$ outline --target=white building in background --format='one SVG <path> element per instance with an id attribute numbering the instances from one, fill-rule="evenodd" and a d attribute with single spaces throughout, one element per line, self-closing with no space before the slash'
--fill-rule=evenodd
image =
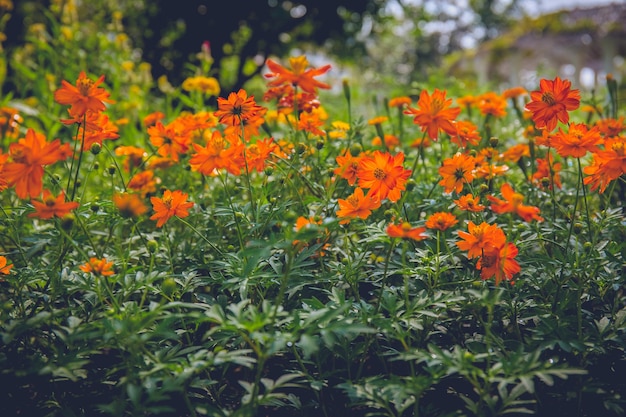
<path id="1" fill-rule="evenodd" d="M 559 76 L 570 80 L 579 88 L 588 90 L 604 83 L 605 76 L 610 72 L 618 81 L 626 78 L 626 3 L 621 1 L 613 4 L 588 8 L 576 8 L 569 10 L 564 10 L 521 21 L 510 32 L 479 46 L 451 64 L 450 69 L 451 73 L 474 73 L 480 86 L 491 82 L 532 87 L 536 86 L 539 78 Z"/>

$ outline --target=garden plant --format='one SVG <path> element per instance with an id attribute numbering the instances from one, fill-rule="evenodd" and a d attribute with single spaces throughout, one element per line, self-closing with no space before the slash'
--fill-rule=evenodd
<path id="1" fill-rule="evenodd" d="M 2 416 L 483 416 L 520 415 L 617 416 L 626 414 L 625 212 L 626 127 L 617 79 L 609 75 L 596 92 L 578 91 L 569 80 L 555 76 L 539 79 L 534 88 L 468 89 L 451 79 L 443 85 L 423 83 L 417 91 L 381 96 L 371 104 L 366 87 L 347 79 L 331 84 L 332 64 L 312 65 L 305 54 L 266 59 L 263 77 L 236 91 L 224 91 L 212 68 L 211 47 L 204 43 L 180 87 L 151 77 L 149 65 L 136 61 L 119 16 L 114 15 L 106 36 L 73 30 L 76 23 L 63 14 L 48 25 L 30 28 L 28 43 L 8 60 L 14 71 L 0 82 L 12 86 L 0 100 L 0 410 Z"/>

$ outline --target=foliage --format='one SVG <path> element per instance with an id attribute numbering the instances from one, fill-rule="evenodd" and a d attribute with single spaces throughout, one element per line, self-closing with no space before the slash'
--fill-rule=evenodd
<path id="1" fill-rule="evenodd" d="M 2 415 L 89 416 L 321 416 L 371 416 L 624 415 L 626 359 L 624 168 L 625 126 L 615 78 L 593 97 L 574 91 L 566 80 L 545 80 L 530 94 L 521 88 L 504 92 L 464 91 L 458 83 L 425 85 L 418 96 L 393 95 L 372 108 L 356 100 L 371 93 L 364 84 L 324 85 L 334 68 L 311 66 L 304 55 L 274 62 L 266 80 L 255 79 L 249 91 L 224 89 L 210 50 L 204 49 L 187 65 L 190 74 L 180 83 L 154 82 L 145 65 L 124 40 L 125 27 L 116 19 L 105 34 L 55 12 L 55 1 L 44 25 L 29 29 L 28 44 L 13 51 L 0 108 L 0 371 Z"/>

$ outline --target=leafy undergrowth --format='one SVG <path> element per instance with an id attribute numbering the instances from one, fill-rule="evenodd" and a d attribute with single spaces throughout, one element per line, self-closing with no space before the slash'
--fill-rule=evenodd
<path id="1" fill-rule="evenodd" d="M 140 71 L 95 75 L 75 73 L 56 83 L 36 85 L 37 100 L 17 96 L 3 99 L 0 122 L 1 143 L 0 296 L 2 415 L 115 416 L 369 416 L 624 415 L 626 385 L 624 278 L 626 225 L 623 213 L 626 127 L 619 114 L 617 81 L 607 77 L 604 101 L 573 89 L 568 80 L 544 79 L 531 94 L 522 88 L 453 97 L 437 86 L 424 86 L 419 97 L 401 96 L 385 100 L 371 118 L 354 101 L 352 86 L 346 80 L 337 95 L 321 96 L 330 66 L 312 68 L 305 56 L 291 57 L 287 65 L 269 59 L 265 89 L 254 97 L 245 90 L 221 93 L 219 81 L 211 76 L 211 58 L 206 49 L 181 89 L 162 83 L 159 95 Z M 63 51 L 45 42 L 37 44 L 43 61 Z M 109 46 L 120 57 L 125 50 L 114 42 Z"/>

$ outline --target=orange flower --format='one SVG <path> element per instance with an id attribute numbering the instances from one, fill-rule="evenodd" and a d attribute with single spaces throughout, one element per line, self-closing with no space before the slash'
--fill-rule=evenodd
<path id="1" fill-rule="evenodd" d="M 324 74 L 331 68 L 330 64 L 316 69 L 314 68 L 308 69 L 309 63 L 305 55 L 301 56 L 289 58 L 290 70 L 270 59 L 266 60 L 266 65 L 272 72 L 265 74 L 265 78 L 274 79 L 268 83 L 268 86 L 275 87 L 287 84 L 294 86 L 298 86 L 307 93 L 316 93 L 317 88 L 330 89 L 330 85 L 325 84 L 313 78 Z"/>
<path id="2" fill-rule="evenodd" d="M 336 214 L 341 219 L 339 224 L 345 224 L 349 223 L 351 219 L 357 218 L 366 219 L 371 213 L 371 211 L 380 207 L 380 200 L 374 195 L 365 195 L 362 189 L 357 187 L 352 195 L 351 195 L 346 199 L 338 199 L 339 209 Z"/>
<path id="3" fill-rule="evenodd" d="M 262 116 L 266 110 L 264 107 L 257 105 L 253 96 L 248 97 L 247 92 L 243 89 L 241 89 L 236 92 L 231 92 L 228 96 L 228 98 L 218 97 L 218 110 L 213 114 L 219 118 L 219 122 L 228 125 L 232 125 L 241 124 L 241 119 L 249 119 Z"/>
<path id="4" fill-rule="evenodd" d="M 62 217 L 79 207 L 79 202 L 66 202 L 64 193 L 61 193 L 56 197 L 51 194 L 49 190 L 43 190 L 43 197 L 41 201 L 32 200 L 31 202 L 36 212 L 28 214 L 28 217 L 36 217 L 42 219 L 49 219 L 55 216 L 58 217 Z"/>
<path id="5" fill-rule="evenodd" d="M 458 223 L 458 221 L 455 216 L 451 213 L 445 212 L 437 212 L 427 217 L 425 224 L 426 228 L 444 231 Z"/>
<path id="6" fill-rule="evenodd" d="M 394 135 L 390 134 L 384 134 L 384 145 L 387 150 L 392 150 L 400 146 L 400 142 L 398 137 Z M 383 142 L 379 136 L 377 136 L 372 139 L 372 145 L 380 147 L 383 146 Z"/>
<path id="7" fill-rule="evenodd" d="M 13 266 L 12 264 L 8 264 L 8 261 L 6 257 L 2 256 L 0 256 L 0 274 L 9 275 L 10 271 Z"/>
<path id="8" fill-rule="evenodd" d="M 451 135 L 451 142 L 456 144 L 460 147 L 465 148 L 469 144 L 475 146 L 479 144 L 481 137 L 477 127 L 475 124 L 469 121 L 458 121 L 454 123 L 455 129 L 455 133 Z"/>
<path id="9" fill-rule="evenodd" d="M 99 259 L 92 256 L 89 261 L 79 267 L 82 271 L 88 273 L 92 273 L 98 276 L 109 276 L 114 275 L 114 271 L 110 269 L 114 266 L 113 262 L 107 262 L 106 258 Z"/>
<path id="10" fill-rule="evenodd" d="M 360 157 L 355 157 L 351 154 L 349 149 L 347 149 L 343 156 L 337 156 L 336 161 L 339 166 L 333 170 L 334 174 L 339 176 L 347 180 L 349 185 L 354 185 L 357 179 L 357 175 L 359 164 Z"/>
<path id="11" fill-rule="evenodd" d="M 473 106 L 475 106 L 478 100 L 477 96 L 467 95 L 466 96 L 458 97 L 456 101 L 459 106 L 463 106 L 469 109 Z"/>
<path id="12" fill-rule="evenodd" d="M 147 154 L 144 149 L 134 146 L 118 146 L 115 150 L 115 154 L 119 156 L 129 156 L 124 162 L 124 167 L 126 171 L 130 171 L 132 168 L 140 166 L 143 161 L 143 158 L 147 156 Z"/>
<path id="13" fill-rule="evenodd" d="M 70 153 L 70 149 L 69 144 L 61 144 L 60 140 L 56 139 L 51 142 L 46 142 L 45 136 L 29 128 L 26 133 L 25 138 L 19 139 L 18 143 L 12 143 L 9 148 L 9 152 L 13 162 L 5 163 L 2 173 L 5 180 L 8 186 L 15 186 L 15 190 L 18 197 L 22 199 L 29 197 L 33 198 L 39 196 L 43 188 L 43 184 L 42 180 L 44 173 L 44 166 L 52 164 L 58 161 L 66 159 Z"/>
<path id="14" fill-rule="evenodd" d="M 247 142 L 251 138 L 260 134 L 260 130 L 261 126 L 265 123 L 264 117 L 254 117 L 247 119 L 242 119 L 240 124 L 228 126 L 224 129 L 224 135 L 227 136 L 233 135 L 241 138 L 242 136 Z"/>
<path id="15" fill-rule="evenodd" d="M 102 88 L 98 87 L 104 80 L 104 75 L 100 76 L 98 80 L 94 82 L 87 77 L 84 71 L 79 74 L 75 87 L 63 79 L 62 86 L 54 92 L 54 98 L 56 102 L 62 105 L 70 105 L 69 114 L 74 118 L 82 117 L 88 110 L 97 113 L 104 111 L 106 107 L 104 103 L 114 103 L 109 98 L 109 93 Z"/>
<path id="16" fill-rule="evenodd" d="M 115 193 L 112 198 L 114 204 L 120 212 L 123 217 L 138 217 L 147 212 L 148 208 L 143 202 L 141 198 L 137 194 L 125 193 Z"/>
<path id="17" fill-rule="evenodd" d="M 542 146 L 551 147 L 553 146 L 552 142 L 553 140 L 554 134 L 552 134 L 545 129 L 541 129 L 541 136 L 534 136 L 534 140 L 536 145 Z"/>
<path id="18" fill-rule="evenodd" d="M 486 161 L 477 166 L 474 172 L 475 177 L 490 180 L 498 176 L 504 175 L 509 169 L 509 167 L 505 165 L 498 165 L 490 163 Z"/>
<path id="19" fill-rule="evenodd" d="M 360 159 L 357 174 L 359 187 L 365 188 L 369 189 L 368 195 L 374 195 L 379 201 L 387 198 L 394 203 L 401 197 L 401 191 L 405 190 L 406 182 L 411 174 L 411 170 L 403 169 L 404 155 L 402 151 L 394 156 L 388 153 L 384 153 L 380 151 L 376 151 L 370 156 L 365 156 Z"/>
<path id="20" fill-rule="evenodd" d="M 0 150 L 0 192 L 5 190 L 8 186 L 6 179 L 3 174 L 4 165 L 8 159 L 9 158 L 9 154 L 3 154 L 1 148 Z"/>
<path id="21" fill-rule="evenodd" d="M 314 113 L 307 113 L 305 112 L 300 115 L 297 126 L 297 130 L 302 130 L 310 133 L 317 136 L 325 136 L 325 131 L 320 129 L 319 127 L 324 125 L 324 122 L 320 118 L 318 114 Z"/>
<path id="22" fill-rule="evenodd" d="M 443 186 L 446 193 L 451 193 L 453 190 L 459 193 L 461 192 L 465 183 L 469 184 L 474 180 L 473 172 L 475 165 L 475 159 L 471 156 L 466 154 L 456 153 L 453 157 L 445 159 L 438 171 L 442 178 L 442 180 L 438 184 Z"/>
<path id="23" fill-rule="evenodd" d="M 560 156 L 567 157 L 581 158 L 588 152 L 595 152 L 598 150 L 597 145 L 603 140 L 597 127 L 589 129 L 585 123 L 570 123 L 568 133 L 565 133 L 560 127 L 558 132 L 552 138 L 552 145 Z"/>
<path id="24" fill-rule="evenodd" d="M 87 112 L 85 118 L 61 120 L 62 123 L 67 124 L 81 124 L 75 139 L 85 142 L 83 144 L 83 150 L 89 150 L 94 143 L 101 145 L 103 140 L 110 139 L 115 139 L 119 138 L 119 127 L 114 123 L 103 113 Z"/>
<path id="25" fill-rule="evenodd" d="M 570 90 L 571 86 L 571 82 L 567 80 L 561 80 L 558 76 L 553 80 L 542 79 L 540 82 L 540 90 L 531 92 L 531 101 L 526 105 L 526 109 L 532 113 L 532 118 L 537 128 L 547 128 L 548 131 L 552 131 L 557 125 L 557 120 L 565 124 L 569 122 L 569 116 L 568 111 L 574 110 L 578 108 L 580 104 L 580 95 L 579 90 Z"/>
<path id="26" fill-rule="evenodd" d="M 467 251 L 467 257 L 470 259 L 480 257 L 485 252 L 490 252 L 504 245 L 506 241 L 506 237 L 503 231 L 496 225 L 491 225 L 485 222 L 477 225 L 470 221 L 468 223 L 468 232 L 462 231 L 457 232 L 459 236 L 462 240 L 455 243 L 461 251 Z"/>
<path id="27" fill-rule="evenodd" d="M 501 154 L 501 160 L 506 161 L 517 163 L 522 157 L 530 157 L 530 149 L 528 144 L 517 144 L 507 149 L 507 150 Z"/>
<path id="28" fill-rule="evenodd" d="M 460 210 L 472 212 L 479 212 L 483 211 L 486 207 L 480 203 L 480 197 L 478 196 L 475 197 L 471 194 L 467 194 L 462 196 L 458 199 L 453 201 Z"/>
<path id="29" fill-rule="evenodd" d="M 143 123 L 145 127 L 149 127 L 154 125 L 159 121 L 163 120 L 165 118 L 165 114 L 159 111 L 156 111 L 151 113 L 144 117 L 143 122 Z"/>
<path id="30" fill-rule="evenodd" d="M 409 146 L 412 148 L 418 148 L 416 149 L 424 148 L 424 149 L 429 147 L 433 144 L 431 140 L 428 136 L 424 136 L 419 138 L 414 139 L 412 143 Z"/>
<path id="31" fill-rule="evenodd" d="M 626 125 L 624 122 L 625 118 L 622 116 L 617 119 L 610 118 L 600 119 L 595 123 L 601 133 L 605 137 L 612 137 L 617 136 L 626 129 Z"/>
<path id="32" fill-rule="evenodd" d="M 373 126 L 377 125 L 380 125 L 388 121 L 389 120 L 388 117 L 384 116 L 378 116 L 368 120 L 367 124 Z"/>
<path id="33" fill-rule="evenodd" d="M 525 95 L 529 95 L 528 94 L 527 90 L 522 87 L 518 86 L 517 87 L 513 87 L 504 91 L 503 90 L 502 97 L 505 99 L 514 98 Z"/>
<path id="34" fill-rule="evenodd" d="M 496 285 L 498 285 L 504 279 L 511 281 L 513 283 L 512 279 L 514 275 L 520 272 L 521 268 L 517 261 L 514 259 L 518 253 L 518 248 L 512 243 L 508 243 L 495 250 L 486 252 L 484 254 L 477 263 L 477 269 L 481 269 L 481 277 L 484 281 L 494 276 Z"/>
<path id="35" fill-rule="evenodd" d="M 157 220 L 156 227 L 162 227 L 171 217 L 176 216 L 180 218 L 186 217 L 189 215 L 188 210 L 195 204 L 192 202 L 186 202 L 188 195 L 179 190 L 176 190 L 172 192 L 169 190 L 165 190 L 162 198 L 154 197 L 150 198 L 155 213 L 149 218 L 152 220 Z"/>
<path id="36" fill-rule="evenodd" d="M 187 152 L 191 143 L 191 136 L 188 130 L 178 123 L 180 122 L 175 121 L 165 126 L 159 121 L 154 126 L 150 126 L 147 130 L 151 143 L 157 148 L 157 153 L 162 156 L 170 158 L 174 161 L 179 162 L 179 155 Z"/>
<path id="37" fill-rule="evenodd" d="M 218 169 L 225 169 L 233 175 L 239 175 L 245 163 L 243 155 L 244 145 L 238 138 L 233 136 L 223 137 L 219 131 L 215 130 L 204 147 L 194 143 L 193 146 L 196 152 L 192 154 L 189 163 L 193 171 L 197 171 L 204 175 L 214 175 Z"/>
<path id="38" fill-rule="evenodd" d="M 152 193 L 156 191 L 157 178 L 154 177 L 154 172 L 151 170 L 145 170 L 147 171 L 140 172 L 134 175 L 130 180 L 127 185 L 131 189 L 139 192 L 143 195 L 150 193 Z"/>
<path id="39" fill-rule="evenodd" d="M 537 165 L 535 173 L 532 175 L 532 179 L 540 184 L 543 178 L 550 180 L 551 184 L 553 182 L 556 187 L 561 188 L 562 186 L 559 171 L 561 171 L 562 165 L 561 163 L 556 163 L 552 162 L 552 154 L 549 152 L 546 158 L 537 158 L 536 161 Z M 552 186 L 550 184 L 549 188 Z"/>
<path id="40" fill-rule="evenodd" d="M 506 99 L 499 95 L 494 92 L 487 92 L 477 97 L 477 102 L 476 104 L 481 114 L 486 115 L 491 115 L 495 117 L 504 117 L 506 114 L 506 110 L 507 104 Z"/>
<path id="41" fill-rule="evenodd" d="M 268 138 L 261 140 L 257 140 L 254 144 L 250 144 L 246 149 L 245 156 L 246 163 L 249 170 L 255 170 L 258 172 L 262 172 L 265 168 L 265 163 L 269 156 L 277 147 L 272 138 Z"/>
<path id="42" fill-rule="evenodd" d="M 402 222 L 401 224 L 389 224 L 386 230 L 389 237 L 396 238 L 410 239 L 418 241 L 425 239 L 429 236 L 422 234 L 427 230 L 423 227 L 412 227 L 410 223 L 406 222 Z"/>
<path id="43" fill-rule="evenodd" d="M 398 96 L 400 97 L 395 97 L 391 99 L 387 102 L 389 107 L 393 107 L 404 108 L 412 104 L 412 100 L 410 97 L 406 96 Z"/>
<path id="44" fill-rule="evenodd" d="M 450 135 L 454 135 L 456 130 L 452 122 L 457 117 L 460 112 L 460 107 L 450 108 L 452 102 L 451 98 L 446 100 L 446 92 L 435 89 L 432 96 L 425 90 L 422 90 L 417 105 L 417 109 L 409 107 L 403 112 L 406 114 L 414 115 L 414 123 L 420 125 L 422 132 L 427 132 L 429 137 L 434 140 L 437 140 L 439 131 L 442 130 Z"/>
<path id="45" fill-rule="evenodd" d="M 524 221 L 529 222 L 532 220 L 542 221 L 544 219 L 539 215 L 540 211 L 538 207 L 523 205 L 524 195 L 515 192 L 510 184 L 504 183 L 501 187 L 501 193 L 505 200 L 502 200 L 492 196 L 486 196 L 492 203 L 491 208 L 494 212 L 499 214 L 506 213 L 515 213 L 521 217 Z"/>
<path id="46" fill-rule="evenodd" d="M 584 178 L 584 184 L 591 184 L 591 190 L 599 189 L 602 194 L 610 182 L 619 178 L 626 173 L 626 138 L 622 137 L 618 137 L 610 139 L 606 139 L 605 144 L 605 150 L 596 152 L 593 156 L 593 163 L 582 170 L 588 176 Z"/>
<path id="47" fill-rule="evenodd" d="M 303 216 L 299 216 L 301 217 L 298 217 L 295 224 L 294 229 L 297 232 L 304 228 L 311 227 L 312 225 L 316 225 L 317 226 L 322 225 L 322 220 L 321 218 L 309 217 L 307 218 Z"/>

